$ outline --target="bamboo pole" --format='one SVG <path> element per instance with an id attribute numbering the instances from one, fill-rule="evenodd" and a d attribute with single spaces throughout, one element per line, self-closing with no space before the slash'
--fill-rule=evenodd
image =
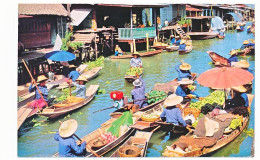
<path id="1" fill-rule="evenodd" d="M 147 53 L 149 50 L 149 35 L 150 34 L 146 33 L 146 45 Z"/>
<path id="2" fill-rule="evenodd" d="M 136 43 L 134 38 L 133 40 L 133 44 L 134 52 L 136 52 Z"/>
<path id="3" fill-rule="evenodd" d="M 32 80 L 32 81 L 36 87 L 36 88 L 38 91 L 40 95 L 46 106 L 47 108 L 48 106 L 48 105 L 46 101 L 44 99 L 39 88 L 38 87 L 36 81 L 34 80 L 32 75 L 25 61 L 24 60 L 23 58 L 22 61 L 24 64 Z"/>

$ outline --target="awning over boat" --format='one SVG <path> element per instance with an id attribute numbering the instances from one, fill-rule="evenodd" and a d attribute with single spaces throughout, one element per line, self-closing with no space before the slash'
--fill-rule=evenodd
<path id="1" fill-rule="evenodd" d="M 186 5 L 186 11 L 202 11 L 202 9 L 195 8 L 189 5 Z"/>
<path id="2" fill-rule="evenodd" d="M 84 8 L 86 9 L 74 9 L 71 11 L 71 15 L 72 21 L 71 25 L 76 26 L 80 25 L 83 20 L 88 16 L 92 9 L 88 8 Z"/>
<path id="3" fill-rule="evenodd" d="M 226 28 L 225 27 L 223 21 L 220 17 L 216 16 L 215 17 L 211 19 L 211 29 L 214 31 L 218 30 Z"/>
<path id="4" fill-rule="evenodd" d="M 226 15 L 231 15 L 234 19 L 234 21 L 238 22 L 242 22 L 242 18 L 243 19 L 241 14 L 236 13 L 232 13 L 231 12 L 227 13 L 224 17 L 225 20 Z"/>

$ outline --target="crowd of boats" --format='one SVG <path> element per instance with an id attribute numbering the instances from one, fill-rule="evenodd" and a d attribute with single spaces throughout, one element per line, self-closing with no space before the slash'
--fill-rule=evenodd
<path id="1" fill-rule="evenodd" d="M 249 114 L 244 113 L 250 111 L 250 107 L 254 96 L 247 93 L 249 104 L 246 111 L 236 112 L 225 109 L 226 102 L 222 102 L 219 108 L 214 108 L 206 114 L 200 114 L 203 110 L 196 108 L 190 108 L 191 101 L 192 97 L 190 95 L 188 101 L 183 101 L 175 104 L 180 110 L 183 118 L 191 117 L 192 123 L 202 123 L 202 119 L 218 126 L 214 128 L 206 128 L 206 135 L 199 137 L 197 133 L 196 125 L 190 125 L 186 127 L 166 122 L 160 115 L 166 107 L 165 102 L 167 98 L 157 99 L 159 94 L 149 98 L 147 93 L 146 98 L 141 100 L 155 99 L 153 103 L 149 103 L 147 106 L 141 107 L 134 102 L 137 100 L 130 102 L 124 98 L 122 92 L 115 92 L 110 94 L 113 100 L 123 100 L 123 105 L 110 114 L 111 118 L 102 124 L 101 127 L 81 138 L 75 135 L 77 123 L 73 120 L 69 120 L 62 123 L 59 131 L 61 136 L 64 129 L 64 134 L 69 133 L 64 138 L 74 135 L 78 139 L 77 144 L 86 144 L 85 148 L 87 152 L 83 155 L 89 157 L 93 156 L 98 157 L 102 156 L 116 147 L 120 146 L 110 157 L 145 157 L 149 141 L 152 135 L 156 130 L 161 129 L 166 130 L 175 134 L 182 135 L 179 139 L 170 146 L 166 147 L 162 155 L 170 157 L 188 157 L 201 156 L 213 152 L 226 145 L 232 141 L 243 132 L 247 125 L 249 118 Z M 91 101 L 93 100 L 99 88 L 99 85 L 90 85 L 85 92 L 85 99 L 80 99 L 69 97 L 63 101 L 44 108 L 34 108 L 28 107 L 28 103 L 34 99 L 34 92 L 28 92 L 29 85 L 18 86 L 18 97 L 22 99 L 18 103 L 18 130 L 25 120 L 30 118 L 36 115 L 45 116 L 52 120 L 87 105 Z M 159 54 L 164 50 L 169 52 L 178 51 L 179 54 L 186 54 L 192 52 L 192 40 L 189 38 L 182 38 L 175 36 L 171 36 L 171 44 L 166 44 L 162 42 L 155 42 L 152 48 L 156 49 L 150 52 L 111 56 L 110 59 L 123 59 L 132 58 L 136 56 L 137 58 L 151 56 Z M 207 51 L 208 54 L 216 68 L 234 67 L 246 70 L 249 68 L 249 64 L 244 60 L 234 63 L 227 58 L 221 56 L 213 51 Z M 180 84 L 177 78 L 169 82 L 165 83 L 156 84 L 152 90 L 157 90 L 170 96 L 175 94 L 178 87 Z M 244 41 L 240 49 L 230 51 L 230 55 L 234 56 L 254 55 L 254 39 Z M 88 81 L 96 77 L 103 67 L 96 67 L 85 72 L 87 65 L 80 65 L 76 70 L 80 72 L 81 77 L 85 77 L 84 81 Z M 45 83 L 48 89 L 56 88 L 58 89 L 71 88 L 71 83 L 68 83 L 67 79 L 62 77 L 55 80 L 50 79 Z M 134 82 L 145 73 L 142 64 L 140 72 L 132 75 L 126 75 L 124 78 L 129 82 Z M 227 119 L 231 120 L 222 130 L 218 139 L 212 135 L 219 130 L 221 124 Z M 246 89 L 244 92 L 250 93 L 252 89 L 252 79 L 251 81 L 241 85 Z M 196 87 L 191 85 L 197 78 L 197 73 L 191 73 L 191 77 L 192 83 L 189 84 L 190 90 L 196 90 Z M 235 119 L 239 119 L 240 124 L 234 128 L 229 127 L 230 122 Z M 214 90 L 224 90 L 217 87 L 210 87 Z M 225 36 L 219 36 L 222 40 Z M 211 129 L 211 135 L 207 136 Z M 53 156 L 59 156 L 58 152 Z M 180 48 L 183 44 L 185 48 Z M 242 30 L 239 26 L 238 31 Z M 229 90 L 234 86 L 230 86 Z M 225 94 L 224 98 L 226 99 L 226 92 Z M 112 134 L 116 132 L 116 136 Z M 204 101 L 200 99 L 197 101 Z"/>

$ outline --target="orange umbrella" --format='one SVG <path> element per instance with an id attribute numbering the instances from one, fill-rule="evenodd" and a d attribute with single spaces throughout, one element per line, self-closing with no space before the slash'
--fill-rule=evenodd
<path id="1" fill-rule="evenodd" d="M 202 85 L 207 87 L 223 89 L 239 86 L 245 84 L 246 84 L 252 81 L 254 77 L 252 73 L 249 72 L 242 69 L 231 67 L 221 67 L 219 68 L 215 68 L 207 71 L 203 73 L 197 78 L 197 82 Z"/>

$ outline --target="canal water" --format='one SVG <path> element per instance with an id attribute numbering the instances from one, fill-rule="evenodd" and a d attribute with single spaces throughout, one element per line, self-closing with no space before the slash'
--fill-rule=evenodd
<path id="1" fill-rule="evenodd" d="M 93 101 L 86 106 L 70 114 L 68 114 L 54 121 L 49 121 L 44 117 L 36 117 L 30 121 L 26 121 L 25 123 L 20 129 L 18 133 L 18 157 L 50 157 L 58 151 L 58 142 L 53 139 L 54 135 L 57 131 L 60 125 L 58 120 L 63 121 L 72 118 L 77 120 L 79 125 L 76 133 L 80 138 L 100 127 L 100 125 L 110 118 L 109 113 L 111 113 L 114 109 L 107 110 L 93 114 L 93 111 L 112 106 L 113 102 L 110 98 L 109 94 L 111 91 L 118 90 L 123 91 L 126 96 L 130 97 L 130 92 L 133 87 L 133 85 L 125 81 L 123 77 L 130 65 L 128 59 L 116 60 L 111 60 L 106 57 L 103 70 L 97 78 L 89 82 L 87 85 L 94 84 L 100 84 L 100 89 L 105 90 L 105 93 L 97 95 Z M 180 55 L 176 52 L 164 52 L 156 56 L 143 58 L 144 74 L 143 78 L 146 83 L 146 92 L 149 92 L 153 87 L 155 83 L 165 83 L 177 77 L 177 74 L 174 68 L 180 59 L 192 65 L 191 71 L 200 74 L 212 68 L 211 61 L 206 51 L 211 50 L 225 57 L 229 57 L 229 52 L 230 50 L 239 48 L 244 40 L 249 39 L 254 39 L 253 34 L 247 34 L 246 31 L 237 33 L 236 31 L 228 31 L 224 40 L 219 39 L 201 40 L 193 40 L 193 51 L 186 55 Z M 231 143 L 222 149 L 207 156 L 216 157 L 222 156 L 229 157 L 250 157 L 253 138 L 243 133 Z M 169 133 L 159 130 L 153 134 L 149 143 L 147 154 L 148 157 L 160 157 L 166 146 L 173 144 L 171 143 L 177 139 L 172 138 Z M 250 64 L 250 69 L 253 74 L 255 73 L 255 56 L 247 56 L 245 57 L 239 57 L 239 59 L 246 59 Z M 209 95 L 209 88 L 198 85 L 196 91 L 202 97 Z M 251 128 L 254 129 L 255 112 L 254 107 L 254 100 L 252 106 L 252 111 L 249 124 L 247 129 Z M 53 89 L 48 93 L 54 95 L 62 95 L 60 91 Z M 111 153 L 104 156 L 109 156 Z M 252 92 L 254 93 L 254 88 Z"/>

